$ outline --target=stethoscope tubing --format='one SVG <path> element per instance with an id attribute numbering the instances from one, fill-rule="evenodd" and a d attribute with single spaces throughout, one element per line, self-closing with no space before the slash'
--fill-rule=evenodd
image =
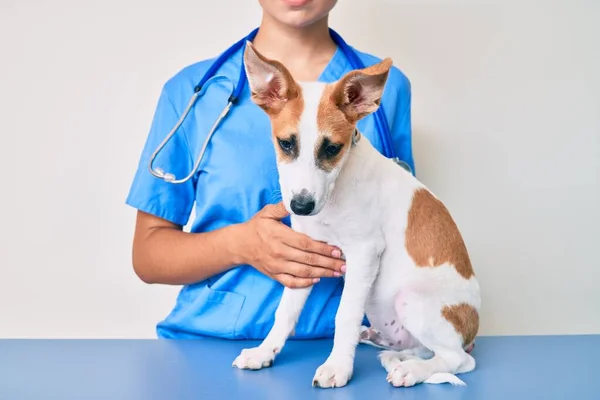
<path id="1" fill-rule="evenodd" d="M 258 32 L 258 27 L 224 51 L 209 68 L 195 87 L 194 92 L 180 118 L 165 138 L 157 147 L 151 155 L 148 165 L 149 170 L 152 175 L 167 182 L 175 184 L 181 184 L 191 179 L 198 169 L 203 158 L 207 147 L 218 126 L 241 96 L 247 81 L 243 58 L 241 64 L 237 87 L 235 85 L 225 107 L 211 128 L 206 138 L 192 169 L 186 177 L 179 179 L 172 173 L 166 173 L 160 168 L 153 168 L 154 162 L 159 153 L 166 145 L 183 123 L 199 97 L 204 93 L 205 89 L 220 67 L 236 52 L 245 45 L 247 41 L 252 41 Z M 377 130 L 380 134 L 383 154 L 387 157 L 393 159 L 398 162 L 392 142 L 390 129 L 381 104 L 374 116 Z M 349 61 L 353 69 L 361 69 L 365 66 L 356 53 L 343 39 L 338 33 L 330 29 L 331 37 Z"/>

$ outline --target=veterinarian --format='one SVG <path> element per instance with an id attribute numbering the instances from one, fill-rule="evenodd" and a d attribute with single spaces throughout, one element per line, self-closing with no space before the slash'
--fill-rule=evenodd
<path id="1" fill-rule="evenodd" d="M 283 286 L 300 287 L 315 285 L 296 328 L 295 338 L 333 337 L 334 320 L 342 289 L 345 266 L 340 250 L 297 233 L 290 229 L 288 215 L 280 201 L 275 154 L 271 140 L 271 125 L 264 112 L 251 102 L 247 83 L 225 118 L 214 131 L 197 171 L 187 180 L 177 183 L 153 175 L 149 168 L 150 158 L 156 166 L 181 179 L 194 170 L 196 159 L 214 123 L 226 107 L 241 73 L 243 46 L 227 57 L 205 85 L 197 90 L 201 93 L 184 121 L 158 154 L 154 154 L 185 112 L 198 84 L 217 59 L 204 60 L 182 69 L 166 82 L 160 95 L 154 117 L 126 203 L 138 210 L 133 246 L 133 268 L 145 283 L 183 285 L 172 311 L 156 326 L 159 338 L 197 338 L 208 336 L 236 339 L 263 339 L 272 325 Z M 264 15 L 252 41 L 261 54 L 284 63 L 296 80 L 332 82 L 354 68 L 333 37 L 328 24 L 328 16 L 337 0 L 259 0 Z M 408 79 L 395 66 L 391 71 L 382 101 L 392 149 L 396 156 L 414 171 L 411 146 L 410 87 Z M 358 127 L 380 152 L 386 145 L 377 129 L 380 125 L 372 115 L 359 122 Z M 351 49 L 364 65 L 371 65 L 381 60 L 372 55 Z M 182 229 L 188 222 L 193 209 L 195 213 L 189 234 Z"/>

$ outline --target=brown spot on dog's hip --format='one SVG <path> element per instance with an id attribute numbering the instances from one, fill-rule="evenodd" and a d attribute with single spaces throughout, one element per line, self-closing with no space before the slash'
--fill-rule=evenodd
<path id="1" fill-rule="evenodd" d="M 456 330 L 462 337 L 464 346 L 472 344 L 478 332 L 479 326 L 479 312 L 472 306 L 465 303 L 461 303 L 456 305 L 446 306 L 441 310 L 442 316 L 453 325 Z"/>
<path id="2" fill-rule="evenodd" d="M 467 249 L 457 226 L 444 204 L 425 188 L 418 188 L 414 193 L 411 206 L 409 210 L 405 241 L 406 249 L 417 266 L 422 267 L 435 267 L 447 263 L 453 265 L 458 273 L 467 280 L 474 274 Z"/>

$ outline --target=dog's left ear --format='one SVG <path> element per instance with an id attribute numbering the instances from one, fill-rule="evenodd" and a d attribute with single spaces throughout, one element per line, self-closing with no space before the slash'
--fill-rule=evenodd
<path id="1" fill-rule="evenodd" d="M 254 47 L 251 42 L 247 41 L 244 53 L 244 66 L 251 92 L 252 101 L 269 114 L 275 114 L 281 110 L 289 100 L 296 98 L 299 92 L 296 84 L 290 72 L 280 62 L 268 59 L 259 53 Z"/>
<path id="2" fill-rule="evenodd" d="M 353 123 L 376 111 L 380 104 L 384 89 L 393 62 L 389 57 L 380 62 L 369 67 L 359 70 L 351 71 L 338 81 L 334 90 L 333 100 L 338 108 L 345 114 L 349 121 Z"/>

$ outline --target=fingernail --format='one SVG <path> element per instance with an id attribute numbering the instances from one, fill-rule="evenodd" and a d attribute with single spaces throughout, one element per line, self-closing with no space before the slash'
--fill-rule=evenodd
<path id="1" fill-rule="evenodd" d="M 332 251 L 332 256 L 337 258 L 341 257 L 341 251 L 337 249 L 336 249 Z"/>
<path id="2" fill-rule="evenodd" d="M 320 278 L 313 278 L 313 283 L 318 283 L 320 280 Z"/>
<path id="3" fill-rule="evenodd" d="M 340 272 L 334 271 L 334 273 L 333 273 L 335 277 L 340 277 L 342 274 Z"/>
<path id="4" fill-rule="evenodd" d="M 341 268 L 340 267 L 342 273 L 345 273 L 346 271 L 346 265 L 342 265 Z"/>

